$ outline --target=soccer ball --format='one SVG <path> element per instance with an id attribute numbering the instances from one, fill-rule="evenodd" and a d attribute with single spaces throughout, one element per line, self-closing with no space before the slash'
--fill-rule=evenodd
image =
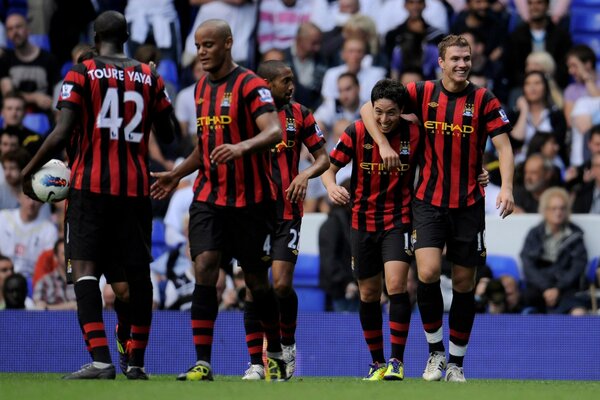
<path id="1" fill-rule="evenodd" d="M 67 197 L 70 185 L 70 177 L 71 171 L 65 164 L 65 163 L 57 159 L 53 159 L 48 162 L 39 170 L 32 175 L 32 187 L 33 191 L 40 200 L 44 202 L 55 202 L 63 200 Z"/>

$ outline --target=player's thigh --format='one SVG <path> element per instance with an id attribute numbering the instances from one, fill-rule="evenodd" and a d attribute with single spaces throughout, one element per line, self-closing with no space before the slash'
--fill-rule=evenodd
<path id="1" fill-rule="evenodd" d="M 230 245 L 232 256 L 237 259 L 239 263 L 246 273 L 255 269 L 267 269 L 271 263 L 270 249 L 271 243 L 271 235 L 273 231 L 275 222 L 274 209 L 272 202 L 266 202 L 260 204 L 234 209 L 228 214 L 225 229 Z"/>
<path id="2" fill-rule="evenodd" d="M 376 233 L 352 229 L 351 232 L 351 243 L 352 263 L 351 265 L 354 276 L 359 282 L 377 275 L 383 272 L 383 263 L 380 239 L 380 235 Z"/>
<path id="3" fill-rule="evenodd" d="M 111 222 L 110 229 L 112 233 L 111 238 L 111 246 L 110 257 L 115 259 L 119 264 L 126 266 L 135 265 L 147 266 L 152 261 L 151 250 L 152 220 L 152 208 L 150 199 L 145 197 L 117 198 L 112 199 Z"/>
<path id="4" fill-rule="evenodd" d="M 442 249 L 446 243 L 449 230 L 449 223 L 446 209 L 440 208 L 414 198 L 412 203 L 413 223 L 413 229 L 411 238 L 413 247 L 415 251 L 419 249 L 432 247 Z"/>
<path id="5" fill-rule="evenodd" d="M 452 210 L 450 214 L 450 218 L 452 233 L 448 239 L 446 256 L 448 260 L 454 264 L 469 267 L 476 267 L 481 265 L 485 265 L 486 259 L 485 232 L 485 203 L 483 199 L 471 206 Z"/>
<path id="6" fill-rule="evenodd" d="M 278 220 L 272 235 L 271 246 L 271 258 L 276 261 L 285 261 L 294 264 L 296 263 L 298 255 L 298 250 L 301 226 L 301 219 L 294 219 L 292 220 Z"/>
<path id="7" fill-rule="evenodd" d="M 107 249 L 103 248 L 103 238 L 105 235 L 107 221 L 106 216 L 108 210 L 108 206 L 103 196 L 84 191 L 72 190 L 71 191 L 65 217 L 66 221 L 65 226 L 65 258 L 68 260 L 98 261 Z M 74 271 L 74 274 L 78 275 L 80 271 Z M 74 266 L 79 270 L 79 266 Z"/>
<path id="8" fill-rule="evenodd" d="M 196 261 L 196 259 L 201 253 L 212 250 L 224 251 L 226 247 L 225 237 L 226 238 L 225 232 L 226 214 L 223 209 L 207 203 L 194 201 L 190 207 L 190 213 L 188 233 L 189 235 L 190 251 L 192 260 Z"/>

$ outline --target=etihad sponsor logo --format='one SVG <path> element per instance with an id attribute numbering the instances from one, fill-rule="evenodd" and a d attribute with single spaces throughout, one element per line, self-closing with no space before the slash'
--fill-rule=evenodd
<path id="1" fill-rule="evenodd" d="M 440 134 L 445 135 L 460 136 L 464 137 L 468 134 L 475 132 L 473 126 L 469 125 L 463 125 L 437 121 L 426 121 L 424 124 L 425 129 L 430 133 Z"/>
<path id="2" fill-rule="evenodd" d="M 373 173 L 381 175 L 384 174 L 396 174 L 405 172 L 410 169 L 410 164 L 400 164 L 400 166 L 392 168 L 391 169 L 387 167 L 382 163 L 377 163 L 361 162 L 359 165 L 361 169 L 368 171 L 369 174 L 373 174 Z"/>
<path id="3" fill-rule="evenodd" d="M 231 124 L 232 120 L 231 116 L 225 115 L 217 116 L 197 117 L 197 127 L 208 127 L 213 130 L 215 127 Z"/>
<path id="4" fill-rule="evenodd" d="M 285 150 L 289 148 L 294 148 L 296 144 L 296 140 L 290 140 L 286 141 L 282 140 L 282 141 L 278 143 L 272 148 L 271 147 L 271 152 L 278 153 Z"/>
<path id="5" fill-rule="evenodd" d="M 438 107 L 439 104 L 438 103 L 434 101 L 435 102 L 430 102 L 428 103 L 428 107 L 434 108 Z"/>

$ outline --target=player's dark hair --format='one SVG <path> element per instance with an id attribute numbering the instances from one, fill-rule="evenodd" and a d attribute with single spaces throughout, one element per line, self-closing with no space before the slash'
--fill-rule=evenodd
<path id="1" fill-rule="evenodd" d="M 112 43 L 122 44 L 126 42 L 129 36 L 127 26 L 127 22 L 123 14 L 113 10 L 104 12 L 98 16 L 94 22 L 94 30 L 96 34 L 101 41 L 114 42 Z"/>
<path id="2" fill-rule="evenodd" d="M 278 60 L 269 60 L 263 62 L 259 64 L 257 71 L 257 75 L 258 75 L 267 81 L 272 81 L 280 74 L 283 69 L 289 68 L 289 66 L 283 62 Z"/>
<path id="3" fill-rule="evenodd" d="M 377 82 L 373 88 L 371 92 L 371 103 L 374 104 L 378 100 L 383 99 L 387 99 L 393 101 L 401 110 L 404 105 L 406 92 L 406 88 L 399 81 L 390 79 L 382 79 Z"/>
<path id="4" fill-rule="evenodd" d="M 577 44 L 570 48 L 567 53 L 566 58 L 573 56 L 580 60 L 583 63 L 591 63 L 592 69 L 595 70 L 596 66 L 597 58 L 593 50 L 588 46 L 584 44 Z"/>

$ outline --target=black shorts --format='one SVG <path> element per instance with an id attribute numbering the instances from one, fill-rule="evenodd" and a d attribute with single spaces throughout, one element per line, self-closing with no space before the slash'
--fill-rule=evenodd
<path id="1" fill-rule="evenodd" d="M 95 261 L 99 273 L 104 274 L 108 282 L 116 282 L 127 281 L 126 271 L 130 268 L 149 268 L 149 264 L 152 260 L 151 251 L 152 214 L 150 198 L 144 197 L 123 197 L 92 193 L 87 191 L 71 190 L 66 210 L 65 227 L 65 256 L 67 260 Z"/>
<path id="2" fill-rule="evenodd" d="M 275 220 L 275 208 L 271 202 L 266 202 L 241 208 L 217 206 L 209 203 L 194 201 L 190 207 L 189 234 L 191 256 L 193 261 L 202 252 L 212 250 L 220 251 L 236 259 L 245 271 L 260 268 L 269 268 L 271 261 L 269 252 L 270 246 L 270 235 L 273 229 Z"/>
<path id="3" fill-rule="evenodd" d="M 297 259 L 301 225 L 301 219 L 296 219 L 292 220 L 278 220 L 271 241 L 271 257 L 273 260 L 286 261 L 296 264 Z"/>
<path id="4" fill-rule="evenodd" d="M 376 275 L 384 270 L 384 263 L 390 261 L 402 261 L 410 264 L 412 260 L 412 249 L 410 243 L 410 228 L 395 228 L 381 232 L 369 232 L 352 229 L 351 234 L 352 269 L 354 275 L 357 280 L 367 279 Z"/>
<path id="5" fill-rule="evenodd" d="M 452 263 L 467 267 L 476 267 L 485 265 L 486 259 L 485 234 L 485 202 L 483 198 L 472 206 L 453 209 L 434 206 L 414 198 L 412 207 L 413 215 L 413 226 L 412 243 L 415 250 L 428 247 L 433 247 L 442 249 L 446 246 L 446 258 Z"/>

